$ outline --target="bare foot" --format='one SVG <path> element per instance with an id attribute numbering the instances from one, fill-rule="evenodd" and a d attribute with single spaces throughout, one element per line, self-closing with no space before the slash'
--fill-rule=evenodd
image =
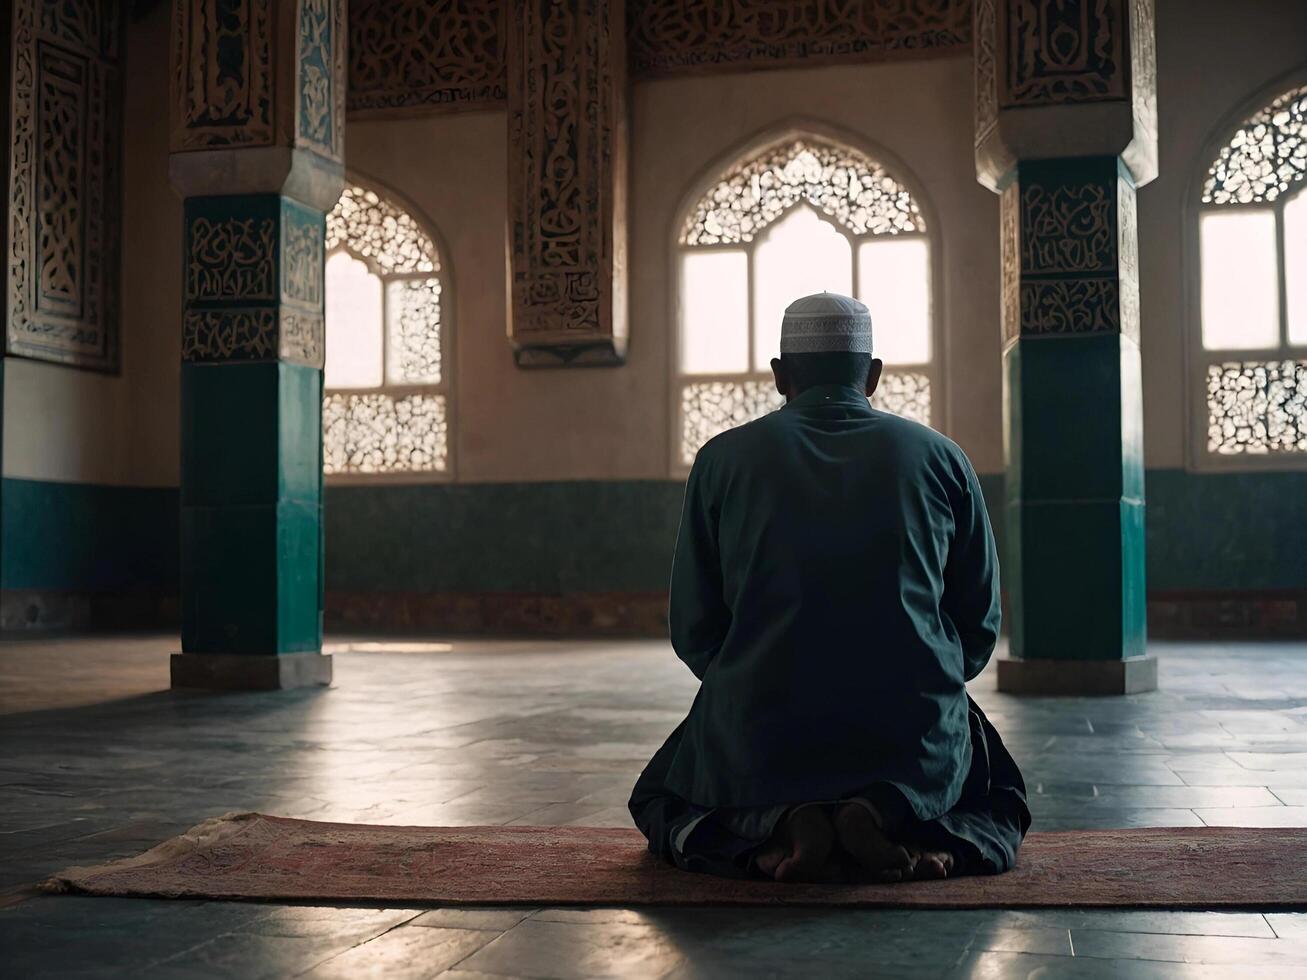
<path id="1" fill-rule="evenodd" d="M 829 819 L 821 807 L 807 806 L 791 810 L 782 818 L 771 839 L 757 855 L 756 864 L 760 870 L 781 882 L 812 882 L 836 880 L 830 877 L 837 866 L 831 861 L 835 835 Z"/>
<path id="2" fill-rule="evenodd" d="M 886 882 L 900 881 L 913 876 L 915 866 L 912 855 L 903 847 L 893 842 L 883 833 L 877 821 L 864 806 L 854 803 L 844 803 L 835 808 L 834 829 L 839 844 L 856 862 L 863 871 L 870 874 L 874 880 Z"/>
<path id="3" fill-rule="evenodd" d="M 949 877 L 955 865 L 954 856 L 946 851 L 914 851 L 909 852 L 914 860 L 914 866 L 910 877 L 920 880 L 943 879 Z"/>

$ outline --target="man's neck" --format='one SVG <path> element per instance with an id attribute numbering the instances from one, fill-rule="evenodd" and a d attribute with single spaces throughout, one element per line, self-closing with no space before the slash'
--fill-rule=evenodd
<path id="1" fill-rule="evenodd" d="M 787 396 L 787 403 L 799 400 L 809 401 L 832 400 L 855 400 L 866 397 L 864 389 L 857 385 L 846 383 L 833 383 L 827 384 L 812 385 Z"/>

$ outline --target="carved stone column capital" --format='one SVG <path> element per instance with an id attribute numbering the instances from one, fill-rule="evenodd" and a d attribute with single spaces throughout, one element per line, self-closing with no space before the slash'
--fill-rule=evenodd
<path id="1" fill-rule="evenodd" d="M 999 191 L 1019 160 L 1101 156 L 1121 156 L 1136 187 L 1151 181 L 1157 174 L 1156 66 L 1153 0 L 1065 0 L 1056 4 L 1032 0 L 976 0 L 974 16 L 976 101 L 976 163 L 979 182 Z"/>
<path id="2" fill-rule="evenodd" d="M 622 4 L 573 0 L 517 0 L 509 20 L 510 337 L 519 366 L 554 366 L 622 363 L 627 344 L 626 251 L 626 178 L 627 158 L 625 40 Z"/>

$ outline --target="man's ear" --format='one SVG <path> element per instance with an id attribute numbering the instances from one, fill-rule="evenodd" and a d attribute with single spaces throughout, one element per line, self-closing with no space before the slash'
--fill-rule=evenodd
<path id="1" fill-rule="evenodd" d="M 873 395 L 880 381 L 884 364 L 882 360 L 873 358 L 870 363 L 866 385 L 866 394 L 869 398 Z"/>
<path id="2" fill-rule="evenodd" d="M 769 362 L 774 376 L 775 385 L 778 393 L 787 399 L 790 397 L 790 380 L 784 364 L 780 358 L 774 358 Z"/>

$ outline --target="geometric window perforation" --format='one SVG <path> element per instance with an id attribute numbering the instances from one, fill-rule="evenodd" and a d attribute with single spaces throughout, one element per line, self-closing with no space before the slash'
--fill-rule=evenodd
<path id="1" fill-rule="evenodd" d="M 1279 468 L 1307 465 L 1307 273 L 1307 84 L 1280 93 L 1236 127 L 1207 169 L 1195 222 L 1197 245 L 1196 317 L 1189 340 L 1195 353 L 1195 392 L 1190 404 L 1191 444 L 1198 465 Z"/>
<path id="2" fill-rule="evenodd" d="M 385 392 L 356 393 L 336 392 L 325 395 L 323 412 L 324 474 L 354 473 L 443 472 L 447 465 L 447 422 L 444 395 L 412 394 L 398 397 Z"/>
<path id="3" fill-rule="evenodd" d="M 673 470 L 690 467 L 703 444 L 723 431 L 765 415 L 782 405 L 767 364 L 778 350 L 785 306 L 800 296 L 826 291 L 858 297 L 872 312 L 875 353 L 886 363 L 872 406 L 929 425 L 934 422 L 934 356 L 930 248 L 923 212 L 905 184 L 868 154 L 815 135 L 797 135 L 772 142 L 717 177 L 690 207 L 678 232 L 678 346 L 672 364 L 674 400 Z"/>
<path id="4" fill-rule="evenodd" d="M 757 419 L 783 406 L 784 400 L 770 380 L 754 379 L 689 381 L 681 389 L 680 461 L 686 467 L 692 464 L 699 448 L 716 435 L 742 424 Z M 931 423 L 930 376 L 921 372 L 886 369 L 875 393 L 870 400 L 873 408 L 900 415 L 926 425 Z"/>
<path id="5" fill-rule="evenodd" d="M 836 220 L 853 235 L 925 232 L 925 223 L 908 190 L 891 177 L 881 165 L 860 154 L 815 140 L 793 139 L 776 146 L 734 170 L 705 193 L 686 220 L 679 241 L 688 246 L 748 242 L 801 200 Z"/>
<path id="6" fill-rule="evenodd" d="M 370 260 L 386 273 L 436 272 L 441 268 L 436 250 L 430 237 L 410 215 L 366 188 L 354 185 L 346 187 L 336 205 L 326 216 L 326 248 L 328 252 L 343 244 L 356 256 Z"/>
<path id="7" fill-rule="evenodd" d="M 1208 451 L 1223 456 L 1281 453 L 1307 453 L 1307 360 L 1223 362 L 1207 365 Z"/>
<path id="8" fill-rule="evenodd" d="M 1274 201 L 1294 184 L 1307 177 L 1307 85 L 1284 93 L 1244 121 L 1223 147 L 1209 170 L 1202 192 L 1202 203 L 1209 204 L 1251 203 Z"/>
<path id="9" fill-rule="evenodd" d="M 326 221 L 328 350 L 323 403 L 324 474 L 446 474 L 449 470 L 449 417 L 442 296 L 441 263 L 431 235 L 409 213 L 373 190 L 353 184 L 347 186 Z"/>

